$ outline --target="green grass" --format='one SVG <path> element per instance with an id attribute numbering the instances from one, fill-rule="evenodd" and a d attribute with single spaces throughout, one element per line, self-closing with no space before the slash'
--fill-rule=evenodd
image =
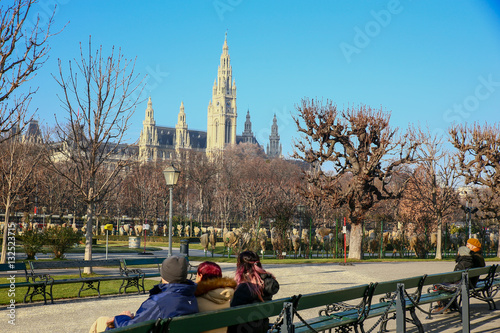
<path id="1" fill-rule="evenodd" d="M 144 246 L 137 248 L 129 248 L 128 243 L 124 242 L 110 242 L 108 245 L 108 253 L 140 253 L 144 252 Z M 92 248 L 93 253 L 106 253 L 106 247 L 105 243 L 101 244 L 93 245 Z M 80 245 L 69 250 L 68 249 L 68 253 L 85 253 L 85 245 Z M 148 244 L 154 244 L 152 243 L 148 243 L 146 247 L 146 251 L 159 251 L 162 249 L 155 243 L 153 243 L 157 246 L 149 246 Z M 16 246 L 16 253 L 24 253 L 24 250 L 22 246 Z M 44 251 L 49 254 L 52 253 L 50 248 L 48 246 L 44 246 Z"/>
<path id="2" fill-rule="evenodd" d="M 54 300 L 59 299 L 74 298 L 78 298 L 78 292 L 81 286 L 81 283 L 72 283 L 68 284 L 54 285 L 52 290 Z M 116 280 L 111 281 L 101 281 L 100 288 L 101 295 L 108 295 L 117 294 L 122 281 L 123 280 Z M 15 297 L 16 303 L 22 303 L 28 288 L 26 287 L 21 287 L 15 289 Z M 9 304 L 11 297 L 9 297 L 9 289 L 0 289 L 0 305 L 4 305 Z M 154 280 L 145 279 L 145 288 L 146 292 L 156 284 L 159 284 L 159 277 Z M 81 297 L 90 296 L 97 296 L 97 292 L 94 290 L 89 290 L 81 293 Z M 58 275 L 54 278 L 59 279 L 78 278 L 78 275 Z M 33 298 L 33 301 L 43 301 L 43 296 L 38 295 Z M 128 288 L 127 294 L 133 294 L 138 292 L 132 288 Z M 25 282 L 24 276 L 20 277 L 16 277 L 16 282 Z M 8 283 L 7 278 L 0 278 L 0 283 Z M 96 276 L 95 274 L 86 276 Z"/>
<path id="3" fill-rule="evenodd" d="M 129 248 L 128 245 L 126 246 L 118 244 L 112 244 L 114 245 L 109 244 L 108 249 L 108 253 L 140 253 L 144 252 L 144 247 L 136 248 Z M 92 253 L 106 253 L 106 248 L 105 244 L 92 245 Z M 67 253 L 85 253 L 85 246 L 81 245 L 71 249 Z M 146 246 L 146 251 L 160 251 L 161 249 L 160 247 Z"/>

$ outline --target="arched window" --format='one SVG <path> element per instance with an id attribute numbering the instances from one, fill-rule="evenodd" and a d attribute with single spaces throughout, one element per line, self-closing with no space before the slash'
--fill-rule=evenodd
<path id="1" fill-rule="evenodd" d="M 230 137 L 231 139 L 231 121 L 228 119 L 227 118 L 225 125 L 225 142 L 226 144 L 231 142 Z"/>

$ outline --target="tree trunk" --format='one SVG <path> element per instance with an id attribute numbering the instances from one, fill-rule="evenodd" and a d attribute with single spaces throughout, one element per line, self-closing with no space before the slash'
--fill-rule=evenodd
<path id="1" fill-rule="evenodd" d="M 349 248 L 349 258 L 352 259 L 357 259 L 361 260 L 362 258 L 362 246 L 363 224 L 362 222 L 360 223 L 353 223 L 351 224 L 351 228 Z"/>
<path id="2" fill-rule="evenodd" d="M 498 234 L 497 241 L 497 257 L 500 257 L 500 232 Z M 498 227 L 499 231 L 500 231 L 500 222 L 499 224 L 499 229 Z"/>
<path id="3" fill-rule="evenodd" d="M 87 207 L 87 225 L 85 245 L 85 251 L 84 260 L 92 260 L 92 243 L 93 231 L 92 227 L 93 217 L 93 204 L 88 202 Z M 92 268 L 90 267 L 85 267 L 84 269 L 84 273 L 87 274 L 91 274 L 92 272 Z"/>
<path id="4" fill-rule="evenodd" d="M 440 260 L 442 259 L 442 220 L 441 216 L 438 216 L 437 221 L 437 233 L 436 252 L 435 259 Z"/>
<path id="5" fill-rule="evenodd" d="M 10 202 L 9 198 L 7 198 L 7 202 L 5 206 L 5 217 L 4 221 L 3 240 L 0 261 L 1 265 L 6 263 L 7 255 L 8 233 L 8 230 L 10 210 Z"/>

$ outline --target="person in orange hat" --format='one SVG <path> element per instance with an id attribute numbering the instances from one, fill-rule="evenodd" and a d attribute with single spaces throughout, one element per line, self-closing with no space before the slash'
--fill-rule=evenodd
<path id="1" fill-rule="evenodd" d="M 471 238 L 467 240 L 467 244 L 466 245 L 471 251 L 472 260 L 473 264 L 472 268 L 483 267 L 485 267 L 485 261 L 481 253 L 481 244 L 479 240 L 475 238 Z M 470 284 L 475 287 L 478 281 L 479 277 L 480 276 L 476 277 L 471 277 L 470 280 Z"/>

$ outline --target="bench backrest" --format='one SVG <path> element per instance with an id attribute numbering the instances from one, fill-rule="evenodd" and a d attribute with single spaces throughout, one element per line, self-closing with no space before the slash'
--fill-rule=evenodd
<path id="1" fill-rule="evenodd" d="M 104 260 L 100 260 L 73 260 L 51 261 L 31 261 L 29 262 L 32 272 L 36 270 L 43 269 L 56 269 L 71 268 L 94 267 L 99 267 L 120 266 L 120 259 L 112 259 Z"/>
<path id="2" fill-rule="evenodd" d="M 24 278 L 28 279 L 28 275 L 26 265 L 26 263 L 22 262 L 16 262 L 14 263 L 10 263 L 0 264 L 0 272 L 5 272 L 9 275 L 17 275 L 20 273 L 24 274 Z"/>
<path id="3" fill-rule="evenodd" d="M 125 267 L 130 266 L 139 266 L 152 265 L 156 264 L 157 265 L 161 265 L 165 259 L 165 258 L 156 257 L 152 257 L 153 258 L 128 259 L 122 259 Z"/>

